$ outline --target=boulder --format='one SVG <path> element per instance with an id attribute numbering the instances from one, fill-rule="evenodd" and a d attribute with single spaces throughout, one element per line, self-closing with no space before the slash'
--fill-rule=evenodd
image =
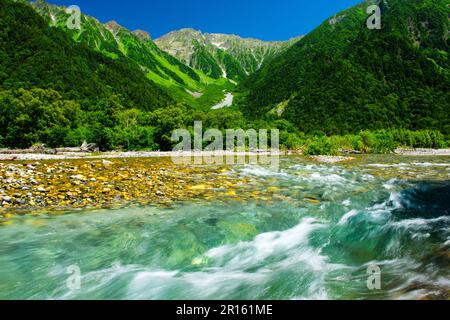
<path id="1" fill-rule="evenodd" d="M 80 150 L 83 152 L 98 152 L 99 150 L 99 149 L 95 143 L 87 143 L 85 140 L 80 148 Z"/>

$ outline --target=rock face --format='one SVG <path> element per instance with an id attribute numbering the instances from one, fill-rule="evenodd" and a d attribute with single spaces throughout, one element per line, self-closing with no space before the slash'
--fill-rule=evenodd
<path id="1" fill-rule="evenodd" d="M 261 40 L 249 38 L 245 39 L 235 35 L 217 34 L 204 33 L 193 29 L 183 29 L 178 31 L 174 31 L 156 40 L 155 43 L 163 50 L 192 67 L 203 71 L 213 77 L 217 78 L 223 76 L 237 81 L 254 72 L 260 68 L 264 62 L 282 52 L 295 42 L 301 38 L 295 38 L 285 42 L 266 42 Z"/>
<path id="2" fill-rule="evenodd" d="M 151 40 L 151 36 L 150 35 L 147 31 L 141 30 L 136 30 L 132 33 L 136 36 L 141 40 L 143 41 L 147 41 Z"/>
<path id="3" fill-rule="evenodd" d="M 105 24 L 105 26 L 111 33 L 116 34 L 123 28 L 115 21 L 110 21 Z"/>

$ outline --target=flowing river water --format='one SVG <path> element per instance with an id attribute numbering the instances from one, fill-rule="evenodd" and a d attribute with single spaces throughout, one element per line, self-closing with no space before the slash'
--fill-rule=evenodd
<path id="1" fill-rule="evenodd" d="M 117 209 L 81 210 L 55 215 L 18 215 L 11 224 L 0 226 L 0 299 L 448 299 L 450 295 L 450 158 L 431 157 L 364 156 L 353 162 L 338 164 L 321 164 L 299 157 L 282 157 L 280 170 L 276 171 L 262 165 L 230 165 L 222 174 L 231 179 L 245 179 L 246 183 L 237 186 L 237 197 L 218 196 L 177 202 L 167 206 L 141 206 Z M 367 269 L 375 264 L 381 268 L 381 290 L 369 290 L 367 286 Z M 81 273 L 80 288 L 70 290 L 67 285 L 69 266 L 77 266 Z M 245 196 L 265 193 L 264 198 Z"/>

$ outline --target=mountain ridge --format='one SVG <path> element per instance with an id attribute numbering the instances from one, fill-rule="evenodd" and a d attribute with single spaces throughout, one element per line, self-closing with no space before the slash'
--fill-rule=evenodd
<path id="1" fill-rule="evenodd" d="M 214 78 L 223 77 L 227 77 L 235 81 L 240 81 L 256 71 L 266 62 L 280 53 L 302 37 L 294 38 L 288 41 L 264 41 L 253 38 L 245 38 L 235 35 L 215 33 L 206 33 L 190 28 L 186 28 L 173 31 L 155 40 L 155 43 L 162 49 L 191 67 L 200 70 Z"/>
<path id="2" fill-rule="evenodd" d="M 241 110 L 252 119 L 277 115 L 292 122 L 303 132 L 321 132 L 329 135 L 350 133 L 368 129 L 375 130 L 384 128 L 431 129 L 440 130 L 446 134 L 450 132 L 449 118 L 450 93 L 450 68 L 448 56 L 449 14 L 448 2 L 423 0 L 413 1 L 390 0 L 378 2 L 382 13 L 382 29 L 369 31 L 366 24 L 368 17 L 367 6 L 373 2 L 366 2 L 348 9 L 326 20 L 317 28 L 242 83 L 238 89 L 240 93 Z"/>
<path id="3" fill-rule="evenodd" d="M 231 84 L 225 79 L 213 79 L 204 74 L 199 70 L 195 70 L 159 48 L 153 41 L 147 31 L 141 30 L 131 31 L 112 20 L 103 24 L 97 18 L 81 14 L 81 28 L 72 30 L 67 27 L 66 23 L 69 16 L 66 12 L 66 8 L 48 3 L 43 0 L 38 0 L 30 4 L 39 14 L 45 18 L 49 25 L 63 30 L 67 33 L 77 42 L 83 43 L 109 57 L 115 59 L 128 59 L 139 66 L 149 79 L 166 91 L 175 100 L 200 108 L 213 104 L 223 99 L 223 94 L 219 88 L 230 88 Z M 197 92 L 202 95 L 193 95 L 189 92 Z"/>

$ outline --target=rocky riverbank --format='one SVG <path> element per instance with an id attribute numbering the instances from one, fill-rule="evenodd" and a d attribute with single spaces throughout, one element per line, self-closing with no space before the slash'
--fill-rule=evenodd
<path id="1" fill-rule="evenodd" d="M 158 205 L 167 205 L 177 201 L 205 196 L 222 188 L 224 195 L 231 196 L 237 195 L 232 190 L 234 184 L 219 175 L 223 168 L 213 167 L 175 166 L 170 159 L 149 159 L 82 160 L 26 162 L 22 163 L 16 162 L 0 163 L 0 213 L 7 216 L 9 211 L 17 213 L 21 210 L 33 213 L 37 212 L 41 209 L 50 210 L 82 208 L 118 207 L 133 203 L 141 205 L 153 204 Z M 208 176 L 215 177 L 210 181 L 206 181 Z"/>
<path id="2" fill-rule="evenodd" d="M 270 154 L 267 152 L 247 152 L 243 153 L 223 151 L 217 152 L 194 152 L 192 153 L 180 152 L 140 151 L 130 151 L 126 152 L 114 151 L 106 152 L 60 151 L 56 153 L 16 152 L 12 150 L 5 151 L 0 149 L 0 161 L 30 161 L 53 160 L 64 160 L 87 159 L 97 160 L 106 159 L 148 158 L 181 157 L 189 157 L 193 156 L 197 157 L 213 155 L 218 156 L 224 156 L 232 154 L 236 156 L 243 155 L 247 156 L 254 155 L 261 155 Z M 408 156 L 450 156 L 450 149 L 396 149 L 393 154 Z M 343 153 L 347 156 L 316 156 L 310 157 L 316 161 L 326 163 L 332 163 L 349 161 L 355 159 L 348 153 Z M 271 154 L 286 155 L 301 155 L 301 152 L 287 150 Z M 65 150 L 70 150 L 66 148 Z"/>
<path id="3" fill-rule="evenodd" d="M 121 152 L 117 151 L 105 152 L 59 152 L 55 154 L 37 153 L 15 153 L 12 151 L 8 153 L 2 153 L 0 149 L 0 161 L 29 161 L 52 160 L 64 160 L 87 159 L 116 159 L 139 158 L 153 158 L 176 157 L 189 157 L 193 156 L 195 157 L 220 156 L 233 155 L 237 156 L 244 155 L 246 156 L 253 155 L 279 154 L 282 155 L 288 152 L 278 152 L 274 153 L 262 152 L 247 152 L 243 153 L 223 151 L 213 152 L 174 152 L 170 151 L 166 152 L 154 151 L 135 151 Z"/>
<path id="4" fill-rule="evenodd" d="M 394 153 L 399 155 L 416 156 L 450 156 L 450 149 L 396 149 Z"/>
<path id="5" fill-rule="evenodd" d="M 336 163 L 347 162 L 355 159 L 354 157 L 342 156 L 312 156 L 311 159 L 317 162 L 324 163 L 331 163 L 329 164 Z"/>
<path id="6" fill-rule="evenodd" d="M 279 189 L 273 187 L 254 190 L 254 184 L 248 175 L 236 174 L 232 167 L 225 165 L 212 165 L 176 164 L 170 156 L 173 153 L 124 153 L 56 155 L 29 154 L 39 158 L 26 161 L 0 161 L 0 224 L 12 214 L 49 212 L 54 213 L 82 208 L 115 208 L 133 205 L 171 206 L 182 201 L 196 199 L 215 199 L 215 201 L 244 201 L 257 200 L 267 204 L 272 201 L 281 199 L 289 201 Z M 326 164 L 327 167 L 335 163 L 353 170 L 354 166 L 362 165 L 368 170 L 368 174 L 388 179 L 426 179 L 423 168 L 432 167 L 433 158 L 437 161 L 435 173 L 441 178 L 449 176 L 446 160 L 436 156 L 412 158 L 408 156 L 386 155 L 374 156 L 335 157 L 325 156 L 301 157 L 299 163 L 305 162 L 314 165 Z M 319 195 L 306 195 L 302 196 L 305 203 L 320 203 Z M 261 168 L 256 166 L 249 171 L 260 172 Z M 60 159 L 55 157 L 71 157 L 75 159 Z"/>

